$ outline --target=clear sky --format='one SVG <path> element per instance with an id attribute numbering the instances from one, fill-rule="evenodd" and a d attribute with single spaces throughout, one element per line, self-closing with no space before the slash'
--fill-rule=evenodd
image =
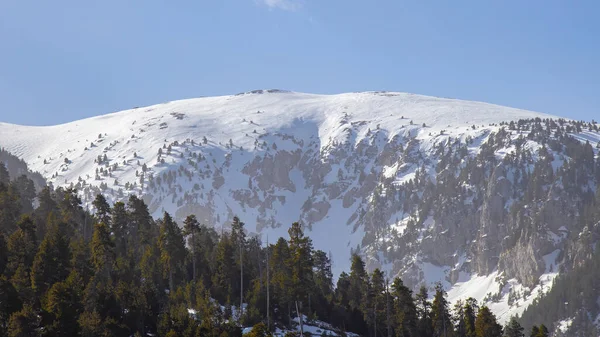
<path id="1" fill-rule="evenodd" d="M 600 1 L 538 0 L 476 0 L 470 1 L 394 0 L 148 0 L 58 1 L 0 0 L 0 121 L 23 124 L 48 125 L 171 100 L 203 96 L 231 94 L 255 89 L 274 88 L 316 93 L 333 93 L 374 90 L 399 91 L 488 102 L 586 120 L 600 119 Z"/>

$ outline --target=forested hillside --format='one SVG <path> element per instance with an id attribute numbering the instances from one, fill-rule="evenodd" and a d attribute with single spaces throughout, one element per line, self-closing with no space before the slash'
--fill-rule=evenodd
<path id="1" fill-rule="evenodd" d="M 90 214 L 81 207 L 81 201 L 74 190 L 44 188 L 38 195 L 39 207 L 23 208 L 17 180 L 9 180 L 4 165 L 0 164 L 3 179 L 0 184 L 0 336 L 240 336 L 244 330 L 249 336 L 265 336 L 274 333 L 293 335 L 307 326 L 323 335 L 347 335 L 351 332 L 366 336 L 458 336 L 493 337 L 502 335 L 502 329 L 489 309 L 473 299 L 456 303 L 451 309 L 441 284 L 432 289 L 432 301 L 425 286 L 416 295 L 398 278 L 389 281 L 379 269 L 369 274 L 360 256 L 353 255 L 349 272 L 342 273 L 334 286 L 330 259 L 324 251 L 314 249 L 301 224 L 294 222 L 288 230 L 289 236 L 267 244 L 256 237 L 247 237 L 243 222 L 237 219 L 219 230 L 200 224 L 193 215 L 187 217 L 181 228 L 167 212 L 161 219 L 152 219 L 144 202 L 132 194 L 126 204 L 118 202 L 111 207 L 101 194 L 94 199 L 95 215 Z M 522 329 L 515 319 L 506 328 L 507 336 L 516 337 Z"/>

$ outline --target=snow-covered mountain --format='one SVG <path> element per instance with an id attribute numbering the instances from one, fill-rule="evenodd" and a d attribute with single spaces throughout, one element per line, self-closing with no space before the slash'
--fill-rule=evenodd
<path id="1" fill-rule="evenodd" d="M 183 100 L 128 110 L 54 126 L 38 127 L 0 123 L 0 146 L 25 160 L 31 169 L 42 173 L 54 186 L 76 186 L 87 206 L 101 190 L 114 201 L 125 199 L 131 193 L 142 195 L 156 218 L 166 210 L 180 220 L 192 212 L 205 224 L 223 227 L 237 214 L 246 224 L 248 231 L 271 237 L 285 236 L 290 223 L 298 221 L 305 225 L 315 247 L 333 254 L 335 275 L 349 268 L 350 251 L 361 251 L 371 268 L 380 267 L 392 276 L 400 273 L 411 287 L 440 281 L 447 287 L 451 301 L 472 296 L 487 303 L 503 321 L 519 312 L 550 287 L 562 263 L 568 259 L 566 238 L 580 232 L 571 230 L 568 217 L 556 216 L 541 235 L 512 237 L 522 223 L 510 219 L 512 206 L 528 192 L 519 188 L 538 161 L 545 159 L 546 140 L 557 139 L 556 130 L 571 128 L 564 133 L 584 144 L 587 140 L 596 145 L 600 137 L 591 123 L 583 129 L 564 119 L 557 125 L 558 117 L 484 103 L 391 92 L 368 92 L 333 95 L 320 95 L 270 90 L 260 90 L 234 95 Z M 556 173 L 573 158 L 562 147 L 550 149 L 552 168 Z M 539 125 L 549 134 L 540 139 L 537 134 Z M 560 197 L 552 182 L 543 186 Z M 458 185 L 456 190 L 440 190 Z M 511 267 L 510 262 L 525 264 Z"/>

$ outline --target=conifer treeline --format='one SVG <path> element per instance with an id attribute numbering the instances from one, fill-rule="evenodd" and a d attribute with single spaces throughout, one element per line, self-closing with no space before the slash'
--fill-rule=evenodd
<path id="1" fill-rule="evenodd" d="M 243 222 L 234 217 L 230 230 L 219 233 L 213 228 L 201 225 L 193 215 L 187 217 L 181 228 L 167 212 L 161 219 L 153 220 L 144 201 L 132 194 L 127 203 L 117 202 L 111 207 L 101 194 L 93 202 L 96 214 L 92 215 L 83 209 L 75 190 L 45 188 L 37 195 L 37 208 L 31 207 L 35 194 L 25 193 L 30 186 L 26 178 L 11 181 L 0 162 L 0 336 L 145 336 L 152 333 L 161 336 L 241 336 L 241 326 L 257 326 L 250 335 L 263 337 L 276 327 L 296 329 L 295 318 L 302 314 L 310 319 L 328 322 L 343 331 L 351 331 L 364 336 L 431 337 L 494 337 L 503 335 L 503 330 L 490 310 L 473 299 L 458 303 L 450 310 L 442 285 L 436 286 L 433 301 L 428 300 L 428 290 L 424 286 L 415 297 L 399 278 L 388 281 L 382 271 L 367 272 L 363 260 L 357 255 L 352 256 L 350 273 L 342 273 L 334 286 L 330 258 L 324 251 L 314 249 L 299 223 L 291 224 L 288 239 L 280 238 L 265 248 L 258 238 L 246 236 Z M 505 329 L 504 336 L 514 337 L 524 336 L 522 328 L 514 318 Z M 549 336 L 544 326 L 532 332 L 533 337 Z"/>

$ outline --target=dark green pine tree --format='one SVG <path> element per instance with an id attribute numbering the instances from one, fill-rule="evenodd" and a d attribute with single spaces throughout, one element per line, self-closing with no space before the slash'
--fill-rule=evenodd
<path id="1" fill-rule="evenodd" d="M 34 220 L 37 230 L 37 237 L 42 238 L 46 235 L 46 223 L 50 215 L 57 212 L 57 204 L 54 198 L 55 196 L 50 187 L 44 187 L 38 194 L 38 198 L 39 206 L 34 210 L 33 215 Z"/>
<path id="2" fill-rule="evenodd" d="M 128 222 L 128 214 L 124 202 L 115 202 L 111 211 L 111 219 L 109 223 L 111 232 L 115 243 L 115 251 L 118 256 L 125 256 L 127 252 L 127 248 L 137 246 L 132 241 L 136 239 L 132 236 L 133 234 L 130 230 Z"/>
<path id="3" fill-rule="evenodd" d="M 209 228 L 205 226 L 201 226 L 201 230 L 196 233 L 195 242 L 193 242 L 193 248 L 197 258 L 196 267 L 196 276 L 203 281 L 206 288 L 210 289 L 211 285 L 211 280 L 214 269 L 216 247 L 219 240 L 219 236 L 214 228 Z"/>
<path id="4" fill-rule="evenodd" d="M 80 327 L 80 337 L 93 337 L 107 335 L 109 334 L 104 334 L 104 330 L 102 322 L 102 318 L 100 316 L 96 311 L 90 312 L 85 311 L 81 314 L 78 320 L 78 323 Z"/>
<path id="5" fill-rule="evenodd" d="M 418 323 L 417 312 L 412 295 L 412 291 L 404 285 L 402 280 L 398 277 L 394 281 L 392 285 L 392 296 L 394 300 L 395 329 L 397 337 L 412 337 L 418 335 Z"/>
<path id="6" fill-rule="evenodd" d="M 21 212 L 29 214 L 33 211 L 33 201 L 36 196 L 36 192 L 34 184 L 32 180 L 25 175 L 21 175 L 10 184 L 16 189 L 19 196 Z"/>
<path id="7" fill-rule="evenodd" d="M 70 246 L 72 256 L 70 265 L 73 271 L 78 273 L 82 279 L 84 285 L 88 283 L 90 279 L 94 274 L 94 268 L 91 262 L 90 246 L 81 238 L 77 239 L 73 239 Z"/>
<path id="8" fill-rule="evenodd" d="M 428 291 L 426 285 L 421 285 L 419 292 L 415 297 L 415 299 L 418 317 L 418 328 L 419 336 L 424 337 L 433 337 L 433 329 L 431 309 L 431 304 L 428 299 Z"/>
<path id="9" fill-rule="evenodd" d="M 455 330 L 455 337 L 466 337 L 466 325 L 464 317 L 464 302 L 460 299 L 454 304 L 453 313 L 453 318 Z"/>
<path id="10" fill-rule="evenodd" d="M 81 235 L 86 236 L 85 230 L 88 229 L 84 227 L 84 215 L 82 205 L 81 207 L 82 202 L 78 195 L 76 190 L 71 188 L 62 191 L 62 198 L 59 203 L 60 213 L 61 217 L 61 221 L 68 225 L 73 233 L 79 232 Z"/>
<path id="11" fill-rule="evenodd" d="M 109 230 L 106 224 L 102 223 L 97 223 L 94 228 L 94 232 L 90 244 L 91 260 L 95 273 L 97 277 L 102 277 L 105 281 L 110 279 L 110 274 L 113 269 L 115 260 L 114 244 L 111 239 Z"/>
<path id="12" fill-rule="evenodd" d="M 98 194 L 95 199 L 92 203 L 96 211 L 96 216 L 99 222 L 101 222 L 111 227 L 111 210 L 110 206 L 106 200 L 106 199 L 102 194 Z"/>
<path id="13" fill-rule="evenodd" d="M 353 254 L 351 258 L 351 269 L 347 279 L 347 289 L 341 289 L 340 293 L 343 302 L 347 302 L 346 309 L 349 318 L 345 319 L 352 322 L 351 327 L 355 331 L 362 334 L 368 334 L 374 324 L 371 323 L 372 314 L 369 310 L 371 305 L 369 277 L 366 271 L 365 263 L 359 255 Z"/>
<path id="14" fill-rule="evenodd" d="M 538 326 L 534 325 L 534 327 L 533 325 L 530 333 L 530 337 L 537 337 L 539 333 L 540 330 Z"/>
<path id="15" fill-rule="evenodd" d="M 326 253 L 320 250 L 315 250 L 313 253 L 313 269 L 314 285 L 313 296 L 311 299 L 311 310 L 316 313 L 321 320 L 330 321 L 331 316 L 330 314 L 329 305 L 333 298 L 333 283 L 332 264 L 330 259 Z"/>
<path id="16" fill-rule="evenodd" d="M 384 274 L 380 269 L 375 269 L 372 274 L 370 282 L 371 288 L 371 301 L 372 305 L 371 312 L 369 314 L 373 316 L 371 320 L 372 324 L 373 336 L 377 336 L 379 335 L 378 331 L 384 331 L 386 328 L 387 309 L 386 304 L 386 294 Z"/>
<path id="17" fill-rule="evenodd" d="M 285 239 L 280 237 L 276 243 L 276 244 L 269 248 L 271 249 L 268 269 L 270 269 L 270 280 L 272 292 L 271 295 L 271 309 L 272 313 L 278 312 L 277 319 L 284 322 L 284 317 L 288 317 L 287 321 L 288 325 L 291 324 L 291 307 L 292 295 L 290 291 L 291 275 L 292 272 L 290 267 L 287 263 L 290 259 L 290 251 L 288 243 Z"/>
<path id="18" fill-rule="evenodd" d="M 524 328 L 523 328 L 515 317 L 511 317 L 510 321 L 509 321 L 504 330 L 504 337 L 525 337 L 524 330 Z"/>
<path id="19" fill-rule="evenodd" d="M 37 244 L 36 229 L 30 217 L 24 215 L 17 225 L 18 229 L 9 237 L 7 245 L 8 247 L 8 264 L 5 273 L 19 293 L 20 298 L 28 303 L 34 303 L 34 297 L 31 288 L 31 269 L 35 255 L 37 251 Z"/>
<path id="20" fill-rule="evenodd" d="M 502 337 L 502 326 L 497 322 L 496 318 L 487 306 L 482 306 L 479 310 L 475 323 L 475 327 L 476 337 Z"/>
<path id="21" fill-rule="evenodd" d="M 173 220 L 169 213 L 165 212 L 162 220 L 159 220 L 159 241 L 160 259 L 164 277 L 168 279 L 169 288 L 172 292 L 181 279 L 183 281 L 183 261 L 185 260 L 186 254 L 185 244 L 182 232 L 178 225 Z"/>
<path id="22" fill-rule="evenodd" d="M 41 331 L 40 330 L 40 318 L 36 313 L 31 306 L 25 305 L 21 310 L 16 312 L 12 314 L 9 320 L 8 327 L 8 337 L 22 337 L 39 336 Z"/>
<path id="23" fill-rule="evenodd" d="M 18 293 L 12 284 L 4 276 L 0 276 L 0 336 L 6 336 L 8 332 L 6 328 L 8 324 L 10 316 L 17 311 L 21 310 L 22 306 L 22 302 L 20 298 Z"/>
<path id="24" fill-rule="evenodd" d="M 531 336 L 534 337 L 549 337 L 550 335 L 548 328 L 543 324 L 542 323 L 539 327 L 535 326 L 532 329 Z"/>
<path id="25" fill-rule="evenodd" d="M 462 316 L 458 319 L 462 324 L 462 330 L 459 334 L 460 337 L 462 332 L 464 337 L 476 337 L 475 326 L 476 319 L 479 308 L 477 301 L 473 298 L 468 298 L 462 306 L 461 311 Z"/>
<path id="26" fill-rule="evenodd" d="M 48 291 L 53 284 L 65 280 L 69 274 L 70 270 L 71 254 L 69 242 L 69 238 L 67 235 L 65 225 L 61 223 L 51 224 L 45 238 L 44 238 L 34 259 L 31 272 L 31 286 L 37 297 L 40 298 Z"/>
<path id="27" fill-rule="evenodd" d="M 45 327 L 47 336 L 77 336 L 79 329 L 78 318 L 82 311 L 81 300 L 81 279 L 74 273 L 69 279 L 63 282 L 58 282 L 53 285 L 48 292 L 46 301 L 45 310 L 52 315 L 53 321 Z"/>
<path id="28" fill-rule="evenodd" d="M 0 231 L 10 234 L 17 230 L 17 226 L 15 226 L 18 220 L 21 213 L 21 203 L 20 198 L 17 191 L 13 186 L 9 185 L 0 184 Z"/>
<path id="29" fill-rule="evenodd" d="M 448 307 L 448 303 L 446 297 L 446 293 L 442 286 L 439 282 L 435 287 L 435 291 L 436 291 L 432 305 L 432 315 L 433 337 L 447 337 L 453 335 L 453 330 L 452 323 L 449 312 Z"/>
<path id="30" fill-rule="evenodd" d="M 37 249 L 37 239 L 35 226 L 32 220 L 29 216 L 23 216 L 17 224 L 18 229 L 9 237 L 8 244 L 9 257 L 8 262 L 8 271 L 13 272 L 21 265 L 28 267 L 32 265 Z"/>
<path id="31" fill-rule="evenodd" d="M 184 221 L 184 225 L 183 234 L 186 239 L 191 250 L 192 268 L 192 280 L 196 282 L 197 274 L 197 270 L 196 266 L 198 261 L 198 241 L 197 239 L 200 234 L 201 229 L 197 219 L 195 215 L 189 215 Z"/>
<path id="32" fill-rule="evenodd" d="M 302 309 L 303 303 L 307 303 L 308 297 L 312 290 L 310 285 L 314 284 L 313 278 L 312 241 L 309 237 L 305 236 L 302 227 L 300 223 L 294 222 L 288 231 L 289 237 L 289 243 L 290 257 L 287 262 L 291 272 L 290 290 L 294 301 L 298 301 L 299 308 Z"/>
<path id="33" fill-rule="evenodd" d="M 366 267 L 364 262 L 360 256 L 354 253 L 351 258 L 351 268 L 349 278 L 350 283 L 349 296 L 349 304 L 351 308 L 356 309 L 360 309 L 364 308 L 365 304 L 365 300 L 368 294 L 368 275 L 366 271 Z"/>
<path id="34" fill-rule="evenodd" d="M 210 293 L 218 300 L 222 303 L 232 304 L 235 299 L 233 291 L 232 283 L 234 279 L 237 279 L 235 273 L 235 265 L 236 265 L 234 256 L 235 252 L 234 248 L 231 242 L 231 238 L 228 234 L 224 234 L 221 238 L 217 245 L 215 260 L 215 269 L 212 278 L 213 291 Z"/>
<path id="35" fill-rule="evenodd" d="M 130 228 L 127 234 L 131 236 L 131 241 L 134 245 L 133 249 L 137 253 L 141 246 L 151 244 L 156 235 L 153 231 L 153 220 L 149 213 L 147 205 L 145 204 L 143 200 L 132 194 L 129 198 L 127 206 L 129 223 Z"/>

